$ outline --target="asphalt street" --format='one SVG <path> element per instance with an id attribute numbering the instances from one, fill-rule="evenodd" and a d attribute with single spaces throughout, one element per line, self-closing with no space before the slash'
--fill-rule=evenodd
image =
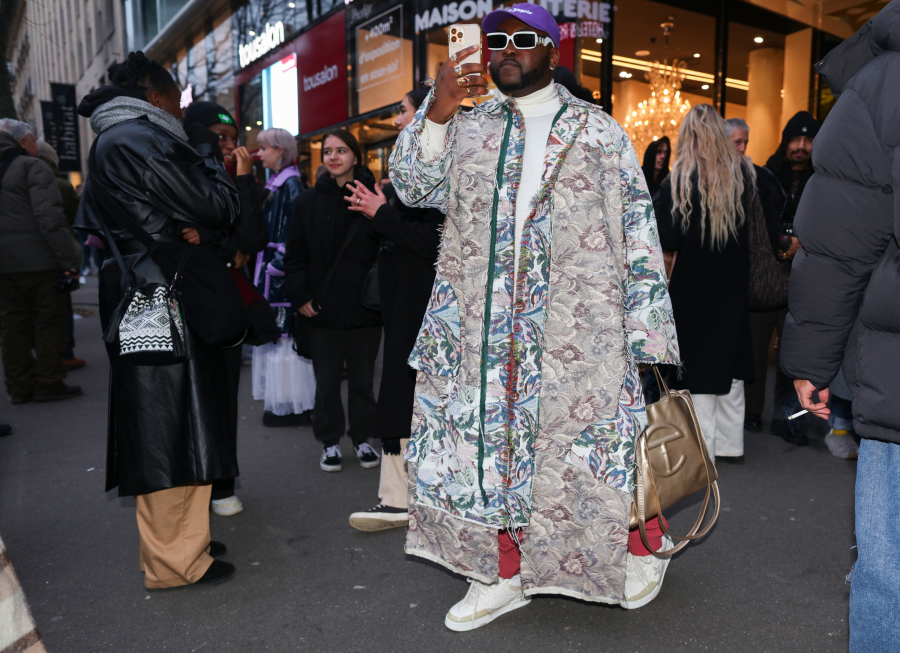
<path id="1" fill-rule="evenodd" d="M 0 439 L 0 530 L 50 653 L 325 651 L 516 651 L 669 652 L 678 651 L 843 651 L 847 649 L 848 574 L 854 560 L 853 503 L 856 463 L 834 459 L 823 445 L 824 424 L 808 420 L 812 445 L 799 449 L 769 434 L 746 434 L 746 464 L 719 466 L 723 511 L 712 535 L 673 559 L 658 599 L 635 611 L 556 597 L 537 597 L 529 605 L 471 633 L 453 633 L 443 626 L 445 611 L 467 592 L 465 579 L 405 554 L 403 529 L 370 534 L 355 531 L 348 524 L 349 513 L 371 507 L 377 500 L 378 471 L 359 468 L 347 438 L 343 439 L 344 471 L 328 475 L 317 467 L 320 450 L 309 428 L 273 429 L 262 427 L 262 403 L 251 401 L 249 367 L 243 369 L 239 433 L 239 495 L 246 510 L 233 518 L 211 515 L 212 536 L 230 549 L 224 558 L 238 566 L 234 579 L 218 586 L 147 593 L 139 566 L 134 500 L 104 492 L 108 370 L 96 310 L 96 277 L 75 296 L 76 306 L 92 313 L 76 322 L 77 355 L 88 360 L 88 367 L 71 373 L 67 382 L 83 385 L 85 396 L 70 401 L 14 406 L 0 397 L 0 421 L 12 423 L 15 435 Z M 686 529 L 698 506 L 696 501 L 675 507 L 670 516 L 675 531 Z"/>

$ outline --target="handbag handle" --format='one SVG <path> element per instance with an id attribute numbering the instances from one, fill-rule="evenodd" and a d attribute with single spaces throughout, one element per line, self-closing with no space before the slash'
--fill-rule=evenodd
<path id="1" fill-rule="evenodd" d="M 657 517 L 660 528 L 666 535 L 680 542 L 674 547 L 664 552 L 654 551 L 650 546 L 646 530 L 646 491 L 651 490 L 657 497 L 658 505 L 658 492 L 653 478 L 643 478 L 641 458 L 649 460 L 649 451 L 646 437 L 638 437 L 639 444 L 635 452 L 637 465 L 635 478 L 638 527 L 643 545 L 657 558 L 670 557 L 684 548 L 691 541 L 701 538 L 708 534 L 717 520 L 720 510 L 720 497 L 717 480 L 712 481 L 707 487 L 701 510 L 693 526 L 685 536 L 677 536 L 670 533 L 662 518 L 661 512 Z M 660 374 L 657 365 L 652 365 L 660 390 L 665 390 L 667 400 L 671 398 L 670 390 Z M 706 515 L 711 496 L 714 500 L 714 514 L 705 528 L 701 528 Z M 697 438 L 702 438 L 702 431 L 696 417 L 695 411 L 690 411 L 694 427 L 693 432 Z M 707 453 L 703 457 L 708 479 L 712 477 L 709 457 Z M 704 443 L 698 442 L 702 453 Z"/>

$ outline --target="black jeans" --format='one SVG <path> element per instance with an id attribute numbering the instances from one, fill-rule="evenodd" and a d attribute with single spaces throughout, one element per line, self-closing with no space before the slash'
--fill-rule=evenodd
<path id="1" fill-rule="evenodd" d="M 228 432 L 231 445 L 236 449 L 236 443 L 238 420 L 239 383 L 241 370 L 242 346 L 238 345 L 224 350 L 228 391 Z M 217 479 L 213 481 L 212 486 L 211 500 L 222 500 L 235 495 L 235 479 L 233 478 Z"/>
<path id="2" fill-rule="evenodd" d="M 2 322 L 2 358 L 5 371 L 5 380 L 8 392 L 13 398 L 27 398 L 32 396 L 57 392 L 66 374 L 61 357 L 68 343 L 66 314 L 67 306 L 67 295 L 53 288 L 54 283 L 60 275 L 60 270 L 40 271 L 0 275 L 0 318 Z"/>
<path id="3" fill-rule="evenodd" d="M 336 445 L 345 432 L 345 419 L 341 395 L 342 372 L 346 361 L 348 380 L 349 435 L 354 444 L 361 444 L 375 435 L 376 401 L 374 395 L 374 367 L 381 339 L 382 327 L 368 327 L 344 330 L 314 327 L 310 326 L 310 338 L 316 387 L 313 415 L 313 429 L 315 437 L 326 446 Z"/>
<path id="4" fill-rule="evenodd" d="M 748 311 L 753 351 L 755 374 L 755 381 L 745 383 L 746 413 L 762 414 L 766 397 L 766 382 L 768 363 L 768 351 L 772 336 L 773 330 L 777 332 L 780 347 L 784 322 L 788 311 L 787 307 L 774 311 Z M 776 379 L 774 393 L 777 399 L 793 391 L 792 382 L 790 378 L 782 372 L 780 365 L 776 365 Z M 779 406 L 776 405 L 775 419 L 779 419 Z M 784 403 L 776 400 L 776 404 Z M 790 391 L 785 390 L 790 386 Z"/>

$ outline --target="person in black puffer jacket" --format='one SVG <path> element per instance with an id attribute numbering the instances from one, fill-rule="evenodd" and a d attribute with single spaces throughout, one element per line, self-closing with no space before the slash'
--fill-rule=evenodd
<path id="1" fill-rule="evenodd" d="M 378 261 L 379 287 L 385 334 L 382 377 L 377 409 L 377 434 L 382 439 L 383 455 L 379 487 L 379 504 L 368 510 L 350 515 L 350 525 L 364 532 L 404 526 L 408 523 L 407 489 L 408 479 L 403 455 L 410 438 L 416 378 L 416 371 L 408 365 L 408 360 L 423 321 L 436 273 L 435 267 L 445 216 L 438 210 L 407 207 L 401 202 L 390 184 L 385 185 L 383 194 L 377 186 L 374 194 L 357 182 L 357 188 L 347 200 L 351 209 L 370 218 L 369 232 L 382 240 Z M 401 130 L 411 122 L 418 108 L 427 96 L 427 89 L 415 89 L 403 98 L 399 115 L 393 124 Z"/>
<path id="2" fill-rule="evenodd" d="M 376 260 L 379 243 L 366 232 L 366 218 L 350 211 L 344 198 L 351 193 L 346 185 L 357 180 L 371 190 L 375 177 L 361 164 L 362 154 L 355 136 L 344 130 L 333 130 L 324 135 L 321 154 L 327 173 L 295 202 L 284 258 L 285 293 L 295 311 L 308 320 L 316 388 L 313 412 L 313 432 L 324 448 L 320 463 L 322 470 L 333 472 L 341 470 L 340 438 L 345 434 L 345 421 L 340 389 L 345 363 L 348 377 L 349 433 L 362 467 L 371 468 L 380 465 L 380 456 L 366 441 L 375 435 L 376 405 L 373 388 L 375 363 L 381 339 L 381 314 L 362 306 L 363 281 Z"/>
<path id="3" fill-rule="evenodd" d="M 146 588 L 153 589 L 202 584 L 222 580 L 234 574 L 234 566 L 211 557 L 224 554 L 224 546 L 210 540 L 209 507 L 212 480 L 238 476 L 238 466 L 228 427 L 228 392 L 225 356 L 220 344 L 203 342 L 188 322 L 184 334 L 189 343 L 190 360 L 167 365 L 135 364 L 121 357 L 118 343 L 106 345 L 110 362 L 107 491 L 118 486 L 120 496 L 136 496 L 141 562 Z M 184 228 L 198 226 L 218 231 L 228 229 L 240 212 L 238 193 L 222 166 L 210 155 L 218 147 L 216 135 L 204 128 L 183 131 L 179 88 L 166 70 L 138 52 L 130 53 L 126 62 L 111 65 L 107 73 L 112 84 L 92 92 L 79 104 L 78 114 L 90 118 L 91 127 L 98 135 L 90 154 L 90 170 L 76 220 L 76 228 L 106 239 L 105 224 L 138 285 L 171 283 L 154 259 L 126 227 L 119 213 L 124 210 L 157 242 L 182 242 Z M 99 277 L 99 311 L 104 333 L 129 284 L 114 257 L 104 261 Z"/>
<path id="4" fill-rule="evenodd" d="M 825 419 L 830 387 L 841 370 L 853 397 L 853 428 L 862 439 L 858 454 L 855 529 L 859 555 L 852 573 L 849 622 L 851 652 L 900 651 L 900 628 L 895 611 L 900 602 L 900 567 L 896 564 L 897 516 L 900 505 L 900 403 L 897 399 L 900 378 L 900 248 L 900 21 L 900 0 L 894 0 L 860 30 L 828 54 L 816 68 L 838 99 L 817 136 L 813 152 L 814 173 L 801 200 L 794 223 L 795 231 L 803 245 L 793 262 L 787 315 L 780 358 L 782 369 L 796 379 L 795 386 L 802 407 Z"/>

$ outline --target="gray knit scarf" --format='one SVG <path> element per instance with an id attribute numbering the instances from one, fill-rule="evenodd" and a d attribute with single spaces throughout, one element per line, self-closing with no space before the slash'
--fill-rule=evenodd
<path id="1" fill-rule="evenodd" d="M 163 129 L 174 138 L 186 143 L 188 139 L 181 123 L 177 119 L 167 112 L 154 106 L 148 102 L 125 96 L 119 96 L 105 103 L 95 109 L 90 118 L 90 126 L 98 135 L 115 125 L 124 121 L 146 116 L 154 124 Z"/>

